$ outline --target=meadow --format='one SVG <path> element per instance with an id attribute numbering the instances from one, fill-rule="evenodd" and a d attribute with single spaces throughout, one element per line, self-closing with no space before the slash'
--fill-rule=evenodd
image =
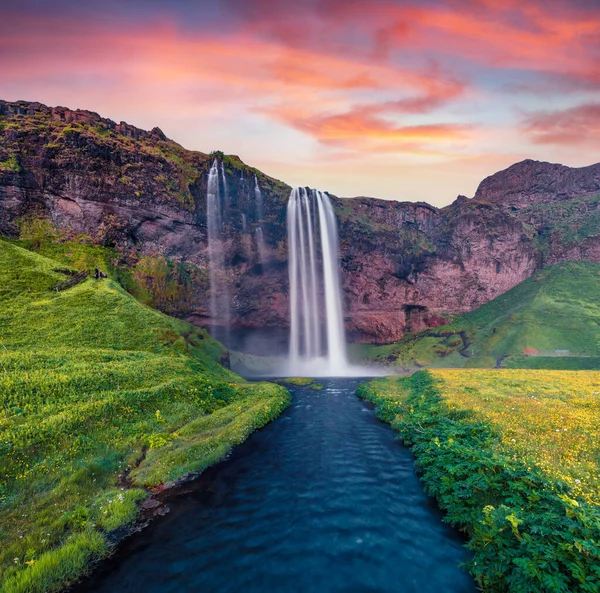
<path id="1" fill-rule="evenodd" d="M 379 417 L 391 424 L 415 454 L 417 469 L 427 491 L 445 512 L 447 521 L 465 531 L 473 555 L 468 568 L 484 591 L 514 591 L 519 593 L 584 591 L 590 593 L 600 590 L 600 445 L 598 430 L 600 426 L 600 372 L 536 370 L 428 370 L 403 378 L 378 379 L 362 386 L 358 394 L 375 404 Z"/>
<path id="2" fill-rule="evenodd" d="M 0 590 L 7 593 L 55 592 L 79 577 L 96 560 L 109 553 L 117 536 L 138 517 L 139 505 L 153 487 L 162 487 L 217 462 L 253 431 L 279 415 L 289 402 L 289 395 L 284 387 L 265 383 L 249 384 L 220 364 L 227 352 L 204 331 L 147 307 L 129 295 L 113 277 L 97 280 L 91 277 L 64 291 L 55 290 L 76 269 L 0 239 L 0 550 Z"/>

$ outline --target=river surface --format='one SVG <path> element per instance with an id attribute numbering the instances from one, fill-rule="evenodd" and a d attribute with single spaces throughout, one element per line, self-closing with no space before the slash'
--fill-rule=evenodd
<path id="1" fill-rule="evenodd" d="M 169 502 L 172 512 L 124 542 L 116 556 L 105 563 L 77 591 L 116 593 L 255 592 L 359 592 L 440 593 L 477 591 L 471 579 L 459 565 L 466 557 L 461 536 L 444 524 L 432 501 L 426 497 L 414 472 L 413 455 L 396 440 L 393 430 L 375 417 L 373 409 L 354 395 L 359 379 L 324 379 L 325 389 L 292 388 L 293 402 L 280 418 L 252 436 L 233 452 L 229 459 L 204 473 L 198 480 L 186 487 L 187 493 Z"/>

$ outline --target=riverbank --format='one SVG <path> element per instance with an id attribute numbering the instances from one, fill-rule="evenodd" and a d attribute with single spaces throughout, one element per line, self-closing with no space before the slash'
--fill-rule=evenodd
<path id="1" fill-rule="evenodd" d="M 0 586 L 3 593 L 46 593 L 61 590 L 87 570 L 91 564 L 110 553 L 119 535 L 127 532 L 135 522 L 151 491 L 164 489 L 188 475 L 195 474 L 218 461 L 255 430 L 278 416 L 289 404 L 289 392 L 281 386 L 264 383 L 250 384 L 219 364 L 226 351 L 204 331 L 150 309 L 132 298 L 115 280 L 80 277 L 70 267 L 0 240 L 0 392 L 3 398 L 0 420 Z"/>
<path id="2" fill-rule="evenodd" d="M 243 592 L 248 593 L 313 591 L 335 593 L 342 591 L 402 591 L 406 593 L 475 593 L 474 580 L 459 566 L 468 554 L 459 533 L 443 523 L 439 512 L 424 493 L 413 469 L 412 454 L 398 443 L 392 430 L 376 418 L 373 410 L 354 395 L 360 379 L 320 379 L 323 389 L 313 390 L 310 385 L 290 386 L 292 403 L 279 419 L 253 434 L 244 444 L 235 448 L 225 461 L 209 469 L 196 480 L 166 494 L 172 512 L 123 542 L 116 554 L 74 589 L 74 593 L 125 593 L 138 590 L 147 593 L 179 593 L 197 591 Z"/>
<path id="3" fill-rule="evenodd" d="M 600 465 L 597 460 L 600 450 L 596 434 L 600 419 L 600 372 L 524 371 L 496 371 L 421 371 L 408 378 L 378 379 L 360 387 L 358 395 L 375 404 L 378 416 L 393 426 L 414 453 L 418 470 L 426 491 L 436 499 L 448 522 L 464 531 L 469 537 L 468 548 L 474 553 L 467 568 L 485 591 L 551 592 L 596 592 L 600 587 Z"/>

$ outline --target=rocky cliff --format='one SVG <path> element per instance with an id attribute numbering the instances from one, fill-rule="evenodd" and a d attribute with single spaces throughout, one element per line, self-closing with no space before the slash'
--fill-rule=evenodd
<path id="1" fill-rule="evenodd" d="M 144 257 L 165 257 L 169 262 L 184 263 L 187 275 L 193 270 L 193 281 L 186 301 L 162 307 L 203 326 L 208 323 L 206 196 L 208 169 L 216 157 L 223 165 L 222 191 L 227 194 L 224 237 L 226 267 L 232 298 L 232 326 L 241 332 L 259 328 L 286 330 L 288 322 L 288 291 L 285 216 L 290 187 L 243 163 L 238 157 L 187 151 L 156 128 L 148 132 L 100 117 L 95 113 L 23 102 L 11 103 L 0 101 L 0 233 L 17 237 L 32 219 L 47 219 L 61 240 L 89 241 L 115 247 L 131 266 Z M 333 199 L 340 223 L 341 264 L 347 332 L 354 341 L 386 342 L 398 339 L 403 333 L 445 323 L 448 315 L 473 309 L 516 285 L 545 264 L 574 258 L 600 261 L 600 165 L 579 169 L 526 160 L 484 180 L 472 200 L 462 196 L 443 210 L 421 203 L 404 203 L 367 198 Z M 261 265 L 255 232 L 260 225 L 266 239 L 267 262 Z M 255 175 L 263 196 L 264 213 L 256 206 Z"/>

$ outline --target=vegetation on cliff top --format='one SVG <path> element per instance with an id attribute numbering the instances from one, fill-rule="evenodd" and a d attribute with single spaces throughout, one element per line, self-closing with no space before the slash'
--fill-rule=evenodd
<path id="1" fill-rule="evenodd" d="M 446 513 L 446 520 L 464 530 L 469 536 L 468 548 L 474 553 L 468 568 L 484 591 L 549 592 L 597 592 L 600 586 L 600 447 L 594 433 L 600 422 L 600 372 L 528 371 L 507 370 L 493 371 L 431 370 L 401 379 L 380 379 L 361 386 L 358 394 L 376 404 L 378 415 L 393 426 L 415 454 L 417 467 L 427 491 Z"/>
<path id="2" fill-rule="evenodd" d="M 222 458 L 232 446 L 242 441 L 255 429 L 277 416 L 290 400 L 285 388 L 268 384 L 248 384 L 218 363 L 225 351 L 203 331 L 140 304 L 111 279 L 79 278 L 80 283 L 64 291 L 53 290 L 68 277 L 74 269 L 0 239 L 0 392 L 3 396 L 0 417 L 0 552 L 1 590 L 7 592 L 57 591 L 82 573 L 91 562 L 109 551 L 112 532 L 134 521 L 147 488 L 172 481 L 190 472 L 197 472 Z"/>
<path id="3" fill-rule="evenodd" d="M 188 150 L 166 136 L 158 129 L 147 132 L 125 124 L 125 130 L 119 132 L 115 123 L 88 112 L 73 112 L 79 120 L 69 122 L 54 118 L 49 109 L 32 115 L 22 114 L 0 117 L 0 172 L 38 174 L 40 170 L 70 172 L 101 193 L 111 193 L 133 199 L 149 199 L 160 202 L 171 202 L 193 213 L 204 203 L 205 192 L 200 190 L 202 177 L 207 173 L 214 158 L 218 157 L 224 164 L 229 175 L 244 173 L 249 178 L 257 175 L 262 189 L 286 199 L 290 188 L 284 183 L 266 175 L 259 170 L 243 163 L 239 157 L 216 151 L 209 155 L 198 151 Z M 48 190 L 53 191 L 53 180 L 48 178 Z M 57 180 L 61 183 L 63 178 L 59 175 Z"/>
<path id="4" fill-rule="evenodd" d="M 409 334 L 393 345 L 366 347 L 360 355 L 405 368 L 434 367 L 493 367 L 497 365 L 516 368 L 600 369 L 600 341 L 597 334 L 600 321 L 600 264 L 591 262 L 568 262 L 547 267 L 507 292 L 472 312 L 457 316 L 450 324 L 415 334 Z"/>

